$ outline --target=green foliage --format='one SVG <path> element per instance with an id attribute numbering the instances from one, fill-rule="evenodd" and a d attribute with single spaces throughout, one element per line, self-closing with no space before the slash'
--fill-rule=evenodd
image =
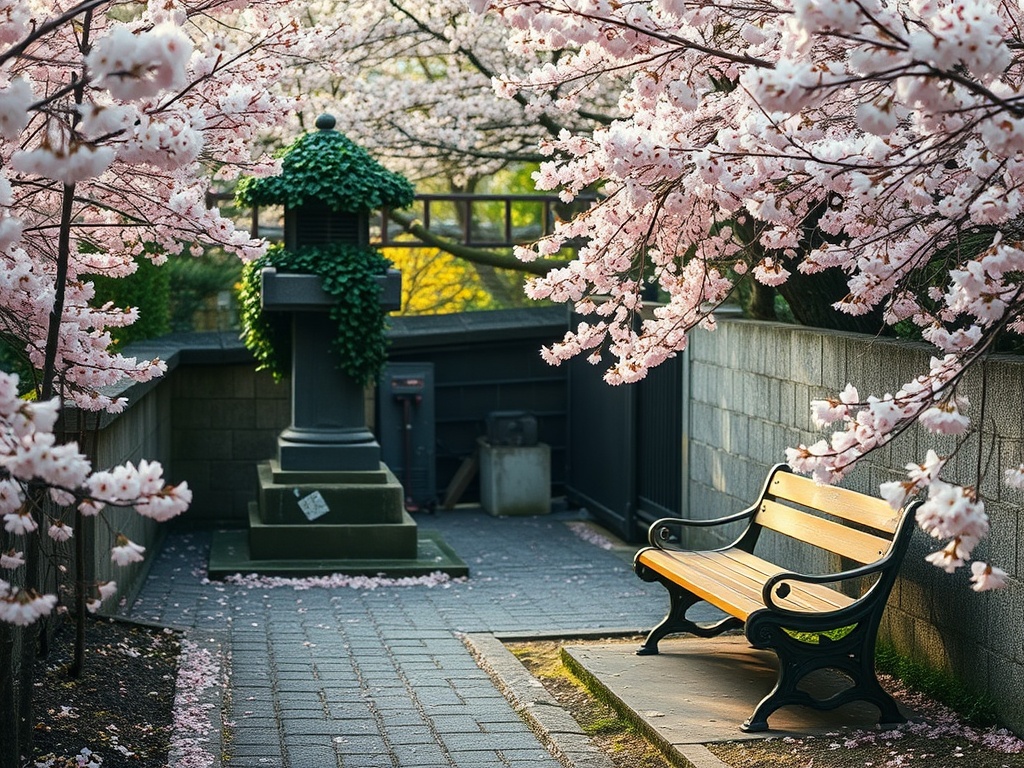
<path id="1" fill-rule="evenodd" d="M 581 727 L 585 733 L 592 736 L 597 735 L 612 735 L 624 733 L 630 730 L 629 724 L 620 717 L 614 714 L 602 717 L 589 722 L 583 723 Z"/>
<path id="2" fill-rule="evenodd" d="M 240 180 L 236 189 L 236 200 L 240 205 L 251 206 L 280 205 L 297 208 L 308 202 L 322 203 L 337 212 L 353 213 L 385 207 L 402 208 L 411 205 L 415 194 L 412 184 L 402 176 L 386 170 L 365 151 L 342 134 L 332 130 L 321 130 L 301 136 L 282 152 L 282 173 L 276 177 L 247 177 Z"/>
<path id="3" fill-rule="evenodd" d="M 276 252 L 272 249 L 267 255 L 247 263 L 243 267 L 237 295 L 242 333 L 242 341 L 254 356 L 258 364 L 256 370 L 268 370 L 277 382 L 284 376 L 291 353 L 289 330 L 290 318 L 284 313 L 263 313 L 261 301 L 261 273 L 264 268 L 271 265 L 271 257 Z"/>
<path id="4" fill-rule="evenodd" d="M 480 181 L 475 191 L 483 193 L 514 194 L 528 194 L 536 192 L 536 185 L 531 175 L 539 170 L 539 163 L 517 163 L 500 170 Z"/>
<path id="5" fill-rule="evenodd" d="M 323 280 L 323 290 L 337 300 L 328 315 L 338 328 L 333 347 L 339 358 L 341 368 L 355 380 L 363 384 L 373 381 L 386 360 L 386 315 L 380 305 L 380 286 L 374 278 L 385 273 L 390 263 L 376 249 L 347 244 L 332 244 L 319 247 L 307 247 L 294 251 L 274 247 L 262 258 L 245 265 L 239 292 L 243 342 L 258 360 L 258 369 L 270 371 L 276 380 L 282 379 L 291 356 L 288 313 L 263 313 L 261 306 L 261 270 L 268 265 L 282 272 L 320 275 Z"/>
<path id="6" fill-rule="evenodd" d="M 461 312 L 494 309 L 499 303 L 471 264 L 435 248 L 384 248 L 383 253 L 402 273 L 402 298 L 400 315 L 451 314 Z"/>
<path id="7" fill-rule="evenodd" d="M 206 300 L 224 291 L 230 291 L 239 282 L 242 266 L 238 259 L 233 257 L 204 255 L 200 257 L 183 256 L 170 258 L 163 268 L 167 271 L 171 290 L 169 323 L 171 332 L 195 331 L 195 317 L 204 307 Z"/>
<path id="8" fill-rule="evenodd" d="M 114 344 L 118 348 L 135 341 L 153 338 L 167 333 L 170 329 L 170 285 L 168 273 L 161 267 L 156 266 L 147 257 L 137 257 L 137 272 L 125 277 L 113 278 L 98 275 L 90 277 L 95 287 L 94 306 L 101 306 L 108 302 L 119 308 L 138 307 L 139 319 L 129 327 L 110 329 Z"/>
<path id="9" fill-rule="evenodd" d="M 24 349 L 24 341 L 0 332 L 0 371 L 17 374 L 19 378 L 19 384 L 18 391 L 20 396 L 26 396 L 35 391 L 37 373 L 32 366 Z"/>
<path id="10" fill-rule="evenodd" d="M 784 632 L 791 637 L 801 642 L 814 645 L 820 644 L 822 635 L 834 643 L 846 636 L 856 628 L 857 623 L 851 625 L 820 632 L 812 632 L 793 630 L 783 628 Z"/>
<path id="11" fill-rule="evenodd" d="M 942 307 L 941 301 L 929 295 L 929 290 L 937 289 L 945 293 L 950 281 L 950 271 L 961 267 L 965 262 L 976 258 L 990 246 L 998 231 L 996 227 L 978 227 L 960 232 L 950 243 L 937 250 L 926 264 L 912 271 L 905 281 L 907 288 L 913 292 L 924 307 L 933 313 L 938 313 Z M 1014 354 L 1024 354 L 1024 340 L 1018 334 L 1001 332 L 992 351 Z M 911 320 L 902 320 L 894 325 L 893 332 L 899 338 L 915 341 L 923 340 L 922 329 Z M 949 326 L 950 330 L 959 326 L 955 324 Z M 963 324 L 962 319 L 956 323 Z"/>
<path id="12" fill-rule="evenodd" d="M 976 692 L 950 674 L 900 654 L 891 645 L 879 643 L 876 649 L 876 668 L 899 679 L 910 688 L 944 704 L 974 725 L 989 726 L 998 722 L 995 704 L 990 697 Z"/>

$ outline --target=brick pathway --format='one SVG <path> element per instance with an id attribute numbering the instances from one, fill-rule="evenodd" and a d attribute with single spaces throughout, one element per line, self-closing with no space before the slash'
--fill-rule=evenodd
<path id="1" fill-rule="evenodd" d="M 660 619 L 667 604 L 663 589 L 637 580 L 624 557 L 581 538 L 565 524 L 579 517 L 567 511 L 539 518 L 494 518 L 481 512 L 461 510 L 417 518 L 422 530 L 437 530 L 472 569 L 469 581 L 438 586 L 396 586 L 373 589 L 238 585 L 204 580 L 208 534 L 170 534 L 131 613 L 134 617 L 222 636 L 231 654 L 229 719 L 235 724 L 226 748 L 231 768 L 278 766 L 282 768 L 387 768 L 468 768 L 502 766 L 559 767 L 472 658 L 458 633 L 571 634 L 573 630 L 647 628 Z"/>

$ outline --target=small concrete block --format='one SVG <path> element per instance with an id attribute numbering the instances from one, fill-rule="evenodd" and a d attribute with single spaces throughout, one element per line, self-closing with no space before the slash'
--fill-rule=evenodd
<path id="1" fill-rule="evenodd" d="M 480 438 L 478 445 L 480 456 L 480 473 L 481 503 L 486 511 L 494 516 L 529 515 L 547 514 L 550 510 L 551 490 L 550 447 L 543 443 L 532 446 L 493 446 Z"/>

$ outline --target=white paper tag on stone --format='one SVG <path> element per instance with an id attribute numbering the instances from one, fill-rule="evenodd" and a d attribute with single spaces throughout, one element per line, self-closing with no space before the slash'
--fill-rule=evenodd
<path id="1" fill-rule="evenodd" d="M 325 500 L 319 491 L 316 491 L 299 500 L 298 505 L 301 510 L 309 521 L 313 521 L 327 514 L 330 510 Z"/>

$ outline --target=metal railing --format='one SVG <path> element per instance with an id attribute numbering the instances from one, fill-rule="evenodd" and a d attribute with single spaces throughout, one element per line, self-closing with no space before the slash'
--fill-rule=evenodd
<path id="1" fill-rule="evenodd" d="M 465 246 L 480 248 L 506 248 L 533 242 L 551 234 L 557 221 L 566 219 L 591 206 L 598 198 L 593 195 L 579 196 L 572 204 L 566 204 L 556 195 L 528 194 L 489 194 L 446 193 L 416 195 L 412 207 L 398 212 L 401 216 L 412 216 L 426 232 Z M 398 222 L 390 209 L 386 208 L 371 215 L 371 243 L 381 247 L 423 247 L 423 242 L 408 234 L 404 225 Z M 246 215 L 241 207 L 235 220 L 248 217 L 250 236 L 281 240 L 281 225 L 271 225 L 260 221 L 260 209 L 253 207 Z M 207 197 L 208 206 L 233 201 L 233 192 L 210 192 Z"/>

